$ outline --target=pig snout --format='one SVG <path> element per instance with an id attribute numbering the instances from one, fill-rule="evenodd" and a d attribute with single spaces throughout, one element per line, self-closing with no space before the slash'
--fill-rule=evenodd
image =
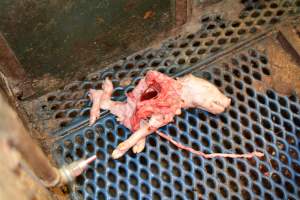
<path id="1" fill-rule="evenodd" d="M 212 99 L 212 104 L 213 104 L 209 110 L 208 108 L 208 111 L 214 114 L 219 114 L 225 111 L 229 106 L 231 102 L 231 99 L 222 94 L 220 94 L 219 97 L 213 100 Z"/>
<path id="2" fill-rule="evenodd" d="M 192 75 L 188 75 L 186 76 L 178 79 L 178 80 L 182 85 L 182 92 L 181 97 L 184 102 L 185 102 L 185 106 L 183 107 L 197 107 L 205 110 L 209 112 L 214 114 L 218 114 L 224 112 L 226 108 L 230 105 L 231 99 L 227 97 L 215 86 L 211 83 L 205 80 Z"/>

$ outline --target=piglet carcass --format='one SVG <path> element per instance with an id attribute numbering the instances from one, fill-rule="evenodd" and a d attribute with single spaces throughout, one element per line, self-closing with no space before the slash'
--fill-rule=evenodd
<path id="1" fill-rule="evenodd" d="M 206 154 L 182 145 L 175 141 L 170 137 L 161 132 L 156 131 L 161 127 L 171 122 L 175 115 L 181 114 L 181 109 L 192 108 L 200 108 L 214 114 L 222 113 L 230 104 L 231 100 L 220 92 L 216 87 L 207 81 L 196 77 L 192 75 L 188 75 L 175 79 L 156 71 L 148 71 L 145 77 L 141 79 L 133 91 L 127 94 L 127 102 L 122 102 L 112 101 L 111 97 L 113 90 L 113 86 L 111 81 L 107 79 L 103 82 L 102 90 L 97 90 L 91 89 L 89 93 L 90 98 L 93 103 L 90 114 L 90 126 L 100 117 L 100 108 L 110 110 L 111 113 L 117 116 L 117 120 L 134 133 L 125 141 L 119 144 L 112 154 L 113 159 L 121 158 L 131 147 L 134 153 L 139 153 L 144 149 L 147 135 L 155 132 L 175 145 L 179 148 L 184 149 L 206 158 L 219 157 L 243 157 L 264 156 L 259 152 L 255 152 L 247 154 Z"/>

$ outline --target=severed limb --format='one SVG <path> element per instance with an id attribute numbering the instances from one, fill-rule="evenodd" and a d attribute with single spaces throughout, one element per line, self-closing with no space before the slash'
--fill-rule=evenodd
<path id="1" fill-rule="evenodd" d="M 95 122 L 100 116 L 100 109 L 105 109 L 110 110 L 111 113 L 117 116 L 117 120 L 119 121 L 123 121 L 127 118 L 128 118 L 127 114 L 130 115 L 129 113 L 132 109 L 130 107 L 131 105 L 127 103 L 114 101 L 110 101 L 113 90 L 113 86 L 112 82 L 108 79 L 105 79 L 102 86 L 102 90 L 97 90 L 91 89 L 89 92 L 89 97 L 93 104 L 90 113 L 90 120 L 89 124 L 91 125 L 95 123 Z M 142 138 L 133 148 L 133 153 L 137 153 L 141 152 L 144 148 L 145 146 L 146 138 Z M 140 93 L 144 88 L 144 84 L 141 84 L 136 88 L 135 93 Z M 125 124 L 129 129 L 128 124 Z"/>
<path id="2" fill-rule="evenodd" d="M 145 137 L 141 139 L 133 146 L 132 151 L 137 154 L 138 153 L 142 152 L 145 147 L 146 141 L 146 137 Z"/>
<path id="3" fill-rule="evenodd" d="M 243 154 L 231 154 L 217 153 L 207 154 L 200 151 L 197 151 L 189 147 L 185 146 L 174 140 L 169 136 L 159 131 L 156 131 L 157 134 L 163 138 L 167 140 L 173 144 L 177 147 L 179 148 L 190 152 L 203 157 L 206 158 L 224 157 L 229 158 L 251 158 L 257 156 L 255 157 L 260 157 L 264 156 L 264 154 L 260 152 L 256 152 L 256 151 L 251 153 Z"/>
<path id="4" fill-rule="evenodd" d="M 96 90 L 92 89 L 89 92 L 89 97 L 93 104 L 91 109 L 90 112 L 90 116 L 89 123 L 90 125 L 94 124 L 96 120 L 100 117 L 100 110 L 101 104 L 100 106 L 101 101 L 101 97 L 103 93 L 104 92 L 100 90 Z"/>
<path id="5" fill-rule="evenodd" d="M 93 104 L 91 109 L 90 112 L 90 125 L 94 124 L 96 120 L 100 117 L 100 108 L 105 109 L 109 109 L 111 106 L 111 100 L 110 100 L 113 90 L 113 85 L 111 81 L 107 78 L 106 78 L 102 86 L 102 90 L 98 90 L 92 89 L 89 91 L 89 97 Z"/>
<path id="6" fill-rule="evenodd" d="M 130 136 L 128 139 L 118 145 L 114 151 L 112 153 L 112 157 L 113 159 L 117 159 L 124 155 L 130 148 L 137 144 L 140 140 L 145 138 L 145 137 L 153 132 L 150 127 L 149 124 L 145 124 L 147 125 L 143 125 L 142 127 L 132 134 Z"/>
<path id="7" fill-rule="evenodd" d="M 149 120 L 148 122 L 143 122 L 138 130 L 132 134 L 131 135 L 128 139 L 118 145 L 114 151 L 113 150 L 112 155 L 113 159 L 117 159 L 124 155 L 129 149 L 136 145 L 142 140 L 146 140 L 146 136 L 147 136 L 155 131 L 160 127 L 161 127 L 166 124 L 169 123 L 162 115 L 153 115 Z M 137 149 L 133 150 L 136 151 L 136 150 Z"/>

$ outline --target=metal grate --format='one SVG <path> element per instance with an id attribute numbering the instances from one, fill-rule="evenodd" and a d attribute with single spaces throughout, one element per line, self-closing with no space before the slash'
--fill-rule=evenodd
<path id="1" fill-rule="evenodd" d="M 202 61 L 244 40 L 253 34 L 262 32 L 267 28 L 278 22 L 286 16 L 299 13 L 300 7 L 299 1 L 243 1 L 240 2 L 245 6 L 238 19 L 233 21 L 224 20 L 221 15 L 215 14 L 207 16 L 203 16 L 200 21 L 199 28 L 197 32 L 184 35 L 166 40 L 159 49 L 149 49 L 135 54 L 117 62 L 100 71 L 90 74 L 82 79 L 74 82 L 66 86 L 61 90 L 52 93 L 42 97 L 37 101 L 34 109 L 35 113 L 31 113 L 36 125 L 40 126 L 43 131 L 49 132 L 53 132 L 59 129 L 64 128 L 83 120 L 87 119 L 91 105 L 87 96 L 88 89 L 93 88 L 101 88 L 102 80 L 107 77 L 111 78 L 115 86 L 114 99 L 123 99 L 125 93 L 132 89 L 139 79 L 150 69 L 154 69 L 167 74 L 173 75 L 191 66 L 197 65 Z M 125 79 L 131 79 L 131 85 L 126 87 L 119 86 L 121 82 Z"/>
<path id="2" fill-rule="evenodd" d="M 181 115 L 176 117 L 174 122 L 160 129 L 172 136 L 175 140 L 207 153 L 228 153 L 232 152 L 244 153 L 256 150 L 265 153 L 264 158 L 242 159 L 219 158 L 208 160 L 178 149 L 167 141 L 154 134 L 148 137 L 146 148 L 142 153 L 135 155 L 131 151 L 119 160 L 113 160 L 110 155 L 117 144 L 126 139 L 130 134 L 128 130 L 116 122 L 115 117 L 110 114 L 105 115 L 91 127 L 83 127 L 57 141 L 53 148 L 53 154 L 60 165 L 88 156 L 96 154 L 98 158 L 83 175 L 77 178 L 76 182 L 72 187 L 72 198 L 77 199 L 198 199 L 200 198 L 207 199 L 286 199 L 295 200 L 300 198 L 300 102 L 296 96 L 281 96 L 271 89 L 261 92 L 255 89 L 254 83 L 262 80 L 271 74 L 268 64 L 268 57 L 255 49 L 249 49 L 218 65 L 210 66 L 205 69 L 195 71 L 194 74 L 210 81 L 220 88 L 224 93 L 233 99 L 229 110 L 217 117 L 199 109 L 184 110 Z"/>

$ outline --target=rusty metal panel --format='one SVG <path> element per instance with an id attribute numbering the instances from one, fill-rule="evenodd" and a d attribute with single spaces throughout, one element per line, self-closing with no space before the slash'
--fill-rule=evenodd
<path id="1" fill-rule="evenodd" d="M 10 48 L 0 31 L 0 87 L 5 91 L 6 95 L 10 97 L 13 101 L 17 98 L 21 99 L 21 98 L 30 96 L 34 93 L 26 73 L 16 57 L 14 53 Z"/>
<path id="2" fill-rule="evenodd" d="M 145 47 L 161 33 L 170 29 L 174 21 L 172 20 L 171 1 L 147 0 L 122 0 L 118 1 L 96 0 L 87 1 L 77 0 L 67 1 L 49 0 L 51 1 L 29 0 L 22 1 L 16 0 L 2 0 L 0 3 L 0 29 L 27 72 L 32 79 L 42 79 L 47 82 L 47 77 L 53 77 L 58 80 L 59 87 L 66 81 L 100 68 L 113 61 L 119 59 Z M 52 84 L 49 80 L 47 84 Z"/>
<path id="3" fill-rule="evenodd" d="M 278 38 L 282 45 L 286 47 L 286 48 L 293 56 L 298 62 L 299 64 L 300 62 L 300 35 L 298 31 L 297 32 L 297 27 L 295 27 L 291 25 L 282 25 L 279 29 L 279 33 Z"/>

